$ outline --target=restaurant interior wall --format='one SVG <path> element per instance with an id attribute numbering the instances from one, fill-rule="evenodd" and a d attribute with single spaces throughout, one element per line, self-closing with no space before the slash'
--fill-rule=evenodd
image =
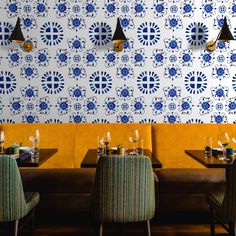
<path id="1" fill-rule="evenodd" d="M 152 123 L 235 123 L 236 103 L 236 42 L 228 43 L 218 42 L 216 50 L 211 53 L 206 50 L 206 43 L 217 36 L 223 23 L 224 16 L 226 16 L 231 31 L 236 38 L 236 0 L 188 0 L 184 1 L 176 0 L 101 0 L 5 0 L 0 2 L 0 123 L 61 123 L 91 123 L 105 123 L 112 122 L 129 123 L 133 122 Z M 32 40 L 34 46 L 32 52 L 24 52 L 19 44 L 12 43 L 8 40 L 18 17 L 20 17 L 22 30 L 26 40 Z M 117 17 L 119 17 L 125 34 L 128 39 L 124 46 L 124 50 L 119 53 L 114 52 L 111 39 L 115 29 Z"/>

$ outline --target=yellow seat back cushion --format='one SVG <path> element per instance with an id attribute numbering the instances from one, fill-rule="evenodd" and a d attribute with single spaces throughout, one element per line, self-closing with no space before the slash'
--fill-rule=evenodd
<path id="1" fill-rule="evenodd" d="M 146 124 L 90 124 L 86 124 L 2 124 L 0 129 L 5 131 L 5 147 L 9 147 L 14 143 L 18 143 L 22 142 L 24 146 L 30 146 L 29 136 L 34 135 L 37 128 L 39 129 L 41 138 L 40 143 L 40 147 L 49 148 L 58 148 L 58 153 L 52 156 L 48 161 L 43 164 L 40 168 L 79 168 L 81 162 L 89 148 L 97 148 L 97 136 L 101 135 L 105 132 L 110 131 L 112 140 L 110 147 L 122 144 L 127 148 L 131 149 L 132 145 L 128 138 L 134 134 L 135 129 L 139 129 L 140 137 L 144 139 L 144 148 L 152 149 L 154 153 L 162 163 L 164 168 L 203 168 L 203 166 L 183 152 L 188 149 L 203 149 L 204 145 L 204 136 L 211 136 L 213 139 L 213 147 L 220 147 L 217 143 L 219 133 L 228 132 L 230 137 L 236 137 L 236 124 Z M 236 145 L 231 141 L 231 143 L 236 150 Z"/>
<path id="2" fill-rule="evenodd" d="M 204 168 L 203 166 L 189 156 L 185 154 L 185 150 L 204 149 L 204 137 L 209 136 L 213 138 L 213 147 L 220 147 L 217 143 L 219 138 L 219 134 L 224 132 L 228 132 L 229 136 L 232 137 L 236 134 L 236 129 L 234 124 L 152 124 L 152 135 L 153 151 L 163 165 L 163 168 Z M 235 144 L 231 142 L 235 148 L 236 148 Z"/>
<path id="3" fill-rule="evenodd" d="M 14 143 L 18 143 L 22 142 L 23 146 L 30 146 L 33 144 L 29 140 L 29 136 L 34 136 L 37 128 L 40 132 L 40 144 L 39 144 L 41 148 L 58 148 L 58 152 L 51 157 L 50 159 L 40 166 L 40 168 L 74 168 L 75 166 L 74 156 L 75 130 L 75 124 L 45 124 L 42 123 L 38 124 L 3 124 L 1 129 L 5 132 L 5 147 L 9 147 Z"/>
<path id="4" fill-rule="evenodd" d="M 129 140 L 129 137 L 133 135 L 136 129 L 139 130 L 140 138 L 144 138 L 144 148 L 152 150 L 151 133 L 151 124 L 125 124 L 112 123 L 108 124 L 76 124 L 75 151 L 75 158 L 76 168 L 79 168 L 82 160 L 86 154 L 88 149 L 96 149 L 98 145 L 97 138 L 98 136 L 103 134 L 109 130 L 111 134 L 111 142 L 109 145 L 110 147 L 114 147 L 119 144 L 122 144 L 126 148 L 132 149 L 132 144 Z"/>

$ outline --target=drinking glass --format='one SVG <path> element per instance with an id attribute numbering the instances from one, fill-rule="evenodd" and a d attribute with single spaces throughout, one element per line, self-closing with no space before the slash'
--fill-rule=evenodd
<path id="1" fill-rule="evenodd" d="M 139 139 L 138 144 L 138 154 L 143 155 L 144 153 L 144 141 L 141 137 L 141 139 Z"/>
<path id="2" fill-rule="evenodd" d="M 5 136 L 3 131 L 1 131 L 0 138 L 0 154 L 3 154 L 4 152 L 4 146 Z"/>
<path id="3" fill-rule="evenodd" d="M 109 130 L 107 133 L 106 131 L 104 138 L 104 142 L 105 146 L 108 146 L 111 141 L 111 136 Z"/>
<path id="4" fill-rule="evenodd" d="M 0 141 L 0 154 L 3 154 L 4 152 L 4 141 Z"/>
<path id="5" fill-rule="evenodd" d="M 218 136 L 218 144 L 221 146 L 222 150 L 222 156 L 219 157 L 219 160 L 226 160 L 226 148 L 229 146 L 230 142 L 229 136 L 227 132 L 223 132 L 225 133 L 220 133 Z"/>
<path id="6" fill-rule="evenodd" d="M 35 138 L 34 136 L 30 136 L 29 139 L 32 143 L 33 153 L 34 156 L 37 156 L 39 153 L 39 147 L 40 135 L 39 130 L 36 130 Z"/>
<path id="7" fill-rule="evenodd" d="M 35 148 L 38 152 L 39 151 L 39 147 L 40 135 L 39 130 L 36 130 L 35 144 Z"/>
<path id="8" fill-rule="evenodd" d="M 230 139 L 234 142 L 232 143 L 236 143 L 236 139 L 234 135 L 236 134 L 234 133 L 232 138 Z"/>
<path id="9" fill-rule="evenodd" d="M 204 151 L 205 157 L 211 157 L 212 155 L 212 137 L 206 137 L 204 138 L 205 142 L 205 146 Z"/>
<path id="10" fill-rule="evenodd" d="M 133 148 L 132 152 L 129 153 L 132 155 L 136 155 L 137 154 L 136 145 L 139 139 L 139 131 L 137 130 L 135 130 L 134 135 L 129 137 L 129 140 L 132 144 L 132 150 Z"/>
<path id="11" fill-rule="evenodd" d="M 103 155 L 104 153 L 104 147 L 103 136 L 98 136 L 97 139 L 97 156 L 99 157 Z"/>
<path id="12" fill-rule="evenodd" d="M 109 144 L 111 141 L 111 136 L 109 131 L 105 133 L 101 139 L 101 143 L 105 146 L 105 151 L 104 151 L 107 156 L 109 153 Z"/>

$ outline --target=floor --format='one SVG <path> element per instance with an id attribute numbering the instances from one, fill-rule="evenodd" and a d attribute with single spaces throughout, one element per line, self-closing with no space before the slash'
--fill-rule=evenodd
<path id="1" fill-rule="evenodd" d="M 183 224 L 179 225 L 167 225 L 151 226 L 151 230 L 152 236 L 210 236 L 210 232 L 209 225 L 197 225 L 193 224 L 189 225 Z M 36 228 L 34 236 L 80 236 L 78 235 L 86 236 L 90 236 L 95 235 L 92 226 L 82 227 L 80 226 L 60 225 L 49 226 L 45 225 L 45 226 L 41 225 L 41 226 Z M 133 227 L 127 227 L 126 232 L 126 236 L 138 236 L 145 235 L 144 228 L 138 226 Z M 108 226 L 104 230 L 104 236 L 109 236 L 120 235 L 115 229 Z M 227 235 L 225 231 L 217 225 L 216 234 L 218 236 Z"/>
<path id="2" fill-rule="evenodd" d="M 210 236 L 209 217 L 208 215 L 199 213 L 200 214 L 175 214 L 170 213 L 157 216 L 151 221 L 151 230 L 152 236 Z M 42 215 L 36 219 L 35 227 L 34 236 L 95 236 L 95 230 L 94 223 L 90 220 L 91 218 L 85 215 L 84 216 L 61 214 L 54 214 L 52 215 Z M 104 226 L 104 236 L 119 236 L 123 235 L 128 236 L 141 236 L 145 235 L 146 223 L 134 223 L 125 225 L 125 234 L 120 232 L 122 228 L 120 224 L 105 223 Z M 218 224 L 216 227 L 216 235 L 219 236 L 227 235 L 226 231 Z M 26 236 L 30 235 L 27 228 L 19 236 Z M 8 236 L 4 233 L 0 233 L 1 236 Z"/>
<path id="3" fill-rule="evenodd" d="M 167 213 L 156 216 L 151 222 L 151 228 L 152 236 L 210 236 L 209 215 L 204 214 L 200 213 L 188 214 L 177 214 Z M 93 223 L 88 216 L 80 217 L 76 216 L 66 216 L 65 214 L 61 220 L 56 219 L 54 216 L 50 217 L 51 224 L 42 220 L 36 224 L 35 236 L 94 236 L 95 228 Z M 145 235 L 146 223 L 134 223 L 130 224 L 125 224 L 125 233 L 123 235 L 130 236 L 141 236 Z M 121 235 L 120 229 L 122 229 L 121 225 L 117 224 L 106 223 L 104 226 L 104 236 L 112 236 Z M 217 225 L 216 230 L 217 236 L 227 235 L 226 231 L 219 225 Z"/>

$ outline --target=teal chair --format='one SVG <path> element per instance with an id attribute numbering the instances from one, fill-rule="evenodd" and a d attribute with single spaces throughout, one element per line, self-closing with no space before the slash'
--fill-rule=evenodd
<path id="1" fill-rule="evenodd" d="M 95 205 L 94 207 L 96 219 L 99 223 L 99 235 L 102 236 L 103 226 L 103 222 L 115 222 L 119 223 L 140 222 L 146 221 L 147 225 L 147 234 L 151 236 L 150 223 L 150 219 L 152 219 L 155 213 L 155 194 L 154 177 L 151 160 L 145 156 L 104 156 L 99 159 L 95 177 L 95 184 L 94 197 Z"/>
<path id="2" fill-rule="evenodd" d="M 8 222 L 12 222 L 14 226 L 13 231 L 13 235 L 16 236 L 18 235 L 18 225 L 19 220 L 23 218 L 28 220 L 28 218 L 32 218 L 32 227 L 34 220 L 34 208 L 39 201 L 39 194 L 32 192 L 24 193 L 23 189 L 22 182 L 18 167 L 15 159 L 9 156 L 3 155 L 0 158 L 0 223 L 2 224 Z M 28 215 L 30 217 L 24 217 Z"/>

